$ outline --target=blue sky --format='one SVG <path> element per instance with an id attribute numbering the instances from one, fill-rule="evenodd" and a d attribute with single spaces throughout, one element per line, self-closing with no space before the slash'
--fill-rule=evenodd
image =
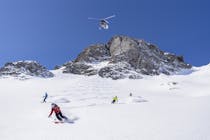
<path id="1" fill-rule="evenodd" d="M 0 66 L 2 66 L 7 62 L 22 60 L 35 60 L 47 67 L 51 69 L 56 65 L 60 65 L 75 58 L 82 50 L 91 44 L 100 43 L 106 43 L 113 35 L 126 35 L 136 38 L 143 39 L 156 45 L 162 50 L 184 56 L 186 62 L 196 66 L 204 65 L 210 63 L 210 2 L 206 0 L 124 0 L 0 0 Z M 114 14 L 117 16 L 110 20 L 110 30 L 98 30 L 97 22 L 88 20 L 88 17 L 106 17 Z"/>

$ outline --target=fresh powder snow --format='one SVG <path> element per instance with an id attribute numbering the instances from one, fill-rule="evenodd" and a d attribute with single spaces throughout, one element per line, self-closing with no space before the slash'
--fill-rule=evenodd
<path id="1" fill-rule="evenodd" d="M 210 84 L 209 80 L 210 74 L 210 64 L 202 67 L 196 68 L 190 73 L 182 75 L 178 75 L 168 76 L 164 75 L 154 76 L 143 76 L 143 79 L 135 80 L 126 79 L 120 80 L 115 80 L 103 78 L 96 76 L 81 76 L 70 74 L 64 74 L 59 70 L 51 71 L 56 77 L 46 79 L 38 78 L 30 78 L 26 80 L 19 80 L 11 77 L 0 79 L 0 104 L 1 108 L 0 131 L 0 139 L 3 140 L 210 140 L 210 125 L 209 121 L 210 115 Z M 55 103 L 59 105 L 63 114 L 71 119 L 73 123 L 53 123 L 56 119 L 53 113 L 52 118 L 48 118 L 51 108 L 51 103 Z M 42 103 L 44 93 L 47 92 L 49 96 L 46 103 Z M 112 98 L 118 95 L 118 102 L 115 104 L 111 104 Z M 128 95 L 132 92 L 132 96 Z"/>

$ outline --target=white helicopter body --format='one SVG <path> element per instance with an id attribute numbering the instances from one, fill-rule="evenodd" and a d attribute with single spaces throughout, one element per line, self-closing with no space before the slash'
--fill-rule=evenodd
<path id="1" fill-rule="evenodd" d="M 90 20 L 98 20 L 99 22 L 99 29 L 103 29 L 107 30 L 109 27 L 109 22 L 107 20 L 116 16 L 114 15 L 104 18 L 99 19 L 101 18 L 87 18 Z"/>

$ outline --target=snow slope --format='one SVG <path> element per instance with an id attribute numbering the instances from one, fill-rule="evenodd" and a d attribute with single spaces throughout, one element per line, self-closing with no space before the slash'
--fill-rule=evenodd
<path id="1" fill-rule="evenodd" d="M 63 74 L 58 70 L 53 72 L 56 77 L 48 79 L 35 78 L 22 81 L 12 78 L 0 79 L 0 104 L 1 108 L 0 125 L 0 140 L 54 140 L 103 140 L 210 140 L 210 125 L 209 121 L 210 115 L 210 84 L 209 80 L 210 74 L 210 65 L 198 68 L 194 68 L 194 72 L 187 75 L 181 75 L 167 76 L 163 75 L 150 77 L 145 76 L 143 79 L 135 80 L 123 79 L 125 80 L 117 80 L 105 79 L 95 76 L 90 77 L 67 74 Z M 50 118 L 47 117 L 50 112 L 50 106 L 51 102 L 57 103 L 61 108 L 63 113 L 74 121 L 74 123 L 54 124 L 54 115 Z M 41 103 L 43 94 L 48 91 L 49 97 L 46 103 Z M 119 102 L 116 104 L 110 104 L 113 96 L 119 96 Z M 133 97 L 129 97 L 129 92 L 133 92 Z"/>

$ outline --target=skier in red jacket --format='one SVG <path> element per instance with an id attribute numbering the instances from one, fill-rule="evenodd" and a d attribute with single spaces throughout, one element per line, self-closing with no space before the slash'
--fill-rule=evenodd
<path id="1" fill-rule="evenodd" d="M 51 104 L 52 107 L 51 111 L 48 117 L 50 117 L 54 111 L 54 114 L 55 112 L 56 118 L 60 121 L 62 121 L 62 119 L 68 120 L 68 118 L 62 115 L 62 113 L 59 106 L 54 103 Z"/>

